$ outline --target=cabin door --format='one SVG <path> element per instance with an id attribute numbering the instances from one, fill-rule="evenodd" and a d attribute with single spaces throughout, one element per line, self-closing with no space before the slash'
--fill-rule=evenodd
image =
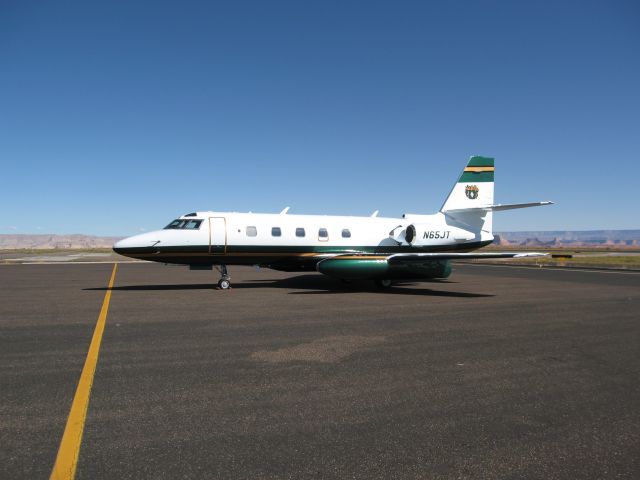
<path id="1" fill-rule="evenodd" d="M 226 228 L 226 219 L 223 217 L 209 217 L 209 254 L 225 254 L 226 252 L 227 235 Z"/>

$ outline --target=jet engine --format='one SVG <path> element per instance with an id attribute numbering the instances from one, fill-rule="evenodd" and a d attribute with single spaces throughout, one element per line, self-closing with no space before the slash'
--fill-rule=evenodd
<path id="1" fill-rule="evenodd" d="M 451 272 L 450 262 L 446 260 L 425 260 L 419 263 L 398 263 L 390 264 L 386 258 L 371 258 L 354 256 L 347 258 L 336 257 L 326 259 L 319 262 L 316 267 L 317 271 L 329 276 L 346 280 L 369 279 L 422 279 L 445 278 L 449 276 Z"/>

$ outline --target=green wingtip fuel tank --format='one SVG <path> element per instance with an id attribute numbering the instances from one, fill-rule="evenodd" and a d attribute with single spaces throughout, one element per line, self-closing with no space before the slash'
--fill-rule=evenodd
<path id="1" fill-rule="evenodd" d="M 426 261 L 422 264 L 402 265 L 390 265 L 386 259 L 378 259 L 356 258 L 352 259 L 336 258 L 330 258 L 317 263 L 317 272 L 333 277 L 347 280 L 366 279 L 424 279 L 447 278 L 451 273 L 451 266 L 448 260 Z"/>

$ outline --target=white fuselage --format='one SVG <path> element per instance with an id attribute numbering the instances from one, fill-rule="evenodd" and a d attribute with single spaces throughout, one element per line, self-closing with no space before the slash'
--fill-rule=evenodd
<path id="1" fill-rule="evenodd" d="M 303 215 L 219 212 L 198 212 L 194 215 L 179 218 L 203 221 L 197 229 L 166 229 L 145 233 L 124 239 L 115 245 L 116 250 L 125 250 L 139 248 L 154 248 L 160 252 L 169 247 L 173 249 L 199 247 L 213 248 L 219 254 L 232 253 L 239 249 L 245 254 L 253 251 L 257 254 L 284 248 L 291 252 L 304 253 L 329 251 L 343 252 L 376 249 L 426 249 L 450 246 L 457 249 L 467 244 L 472 245 L 493 240 L 493 236 L 488 232 L 478 231 L 474 232 L 442 213 L 431 215 L 405 215 L 401 218 L 364 217 L 319 215 Z M 419 238 L 415 239 L 413 247 L 406 239 L 406 230 L 408 225 L 420 225 Z"/>

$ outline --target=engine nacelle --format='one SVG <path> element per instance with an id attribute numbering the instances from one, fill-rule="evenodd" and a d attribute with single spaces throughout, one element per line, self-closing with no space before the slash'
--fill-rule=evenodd
<path id="1" fill-rule="evenodd" d="M 444 224 L 426 224 L 414 223 L 406 227 L 405 240 L 412 246 L 431 246 L 446 245 L 455 242 L 459 243 L 474 240 L 477 236 L 470 231 Z"/>
<path id="2" fill-rule="evenodd" d="M 390 265 L 385 258 L 373 259 L 365 257 L 355 257 L 343 258 L 339 257 L 326 259 L 319 262 L 316 267 L 317 271 L 331 277 L 349 280 L 376 279 L 422 279 L 445 278 L 449 276 L 451 272 L 450 262 L 446 260 L 426 260 L 417 264 L 408 264 Z"/>

